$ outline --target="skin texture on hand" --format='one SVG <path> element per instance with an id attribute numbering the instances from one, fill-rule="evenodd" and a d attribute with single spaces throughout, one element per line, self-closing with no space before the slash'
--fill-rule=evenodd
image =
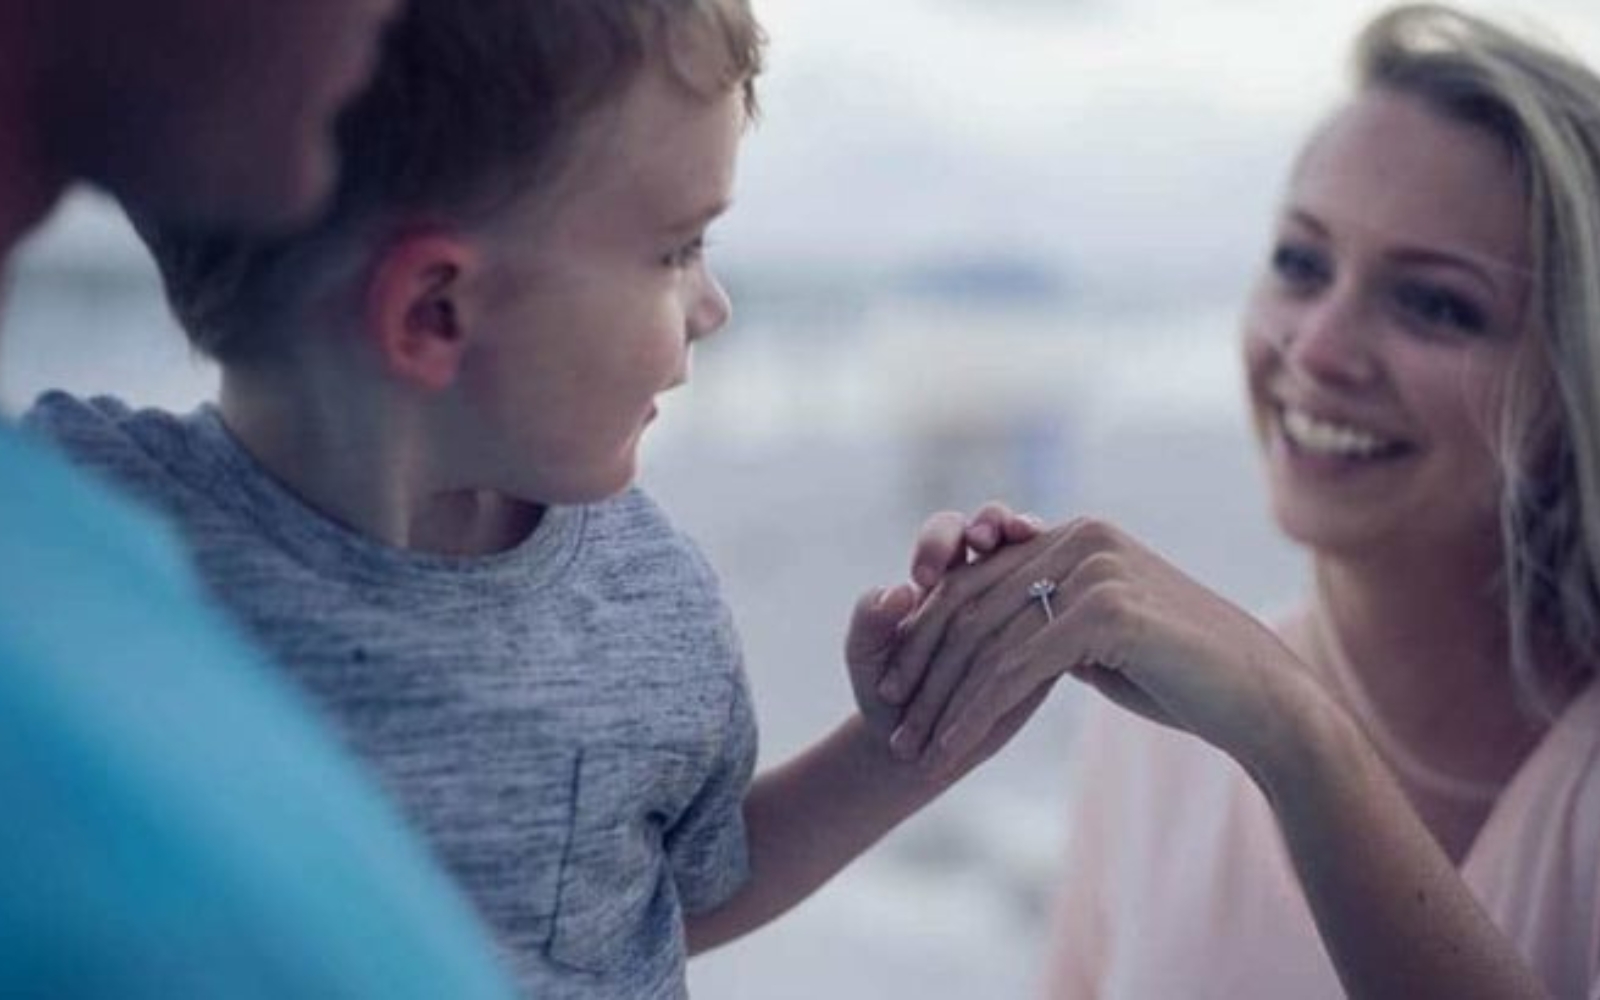
<path id="1" fill-rule="evenodd" d="M 904 726 L 895 749 L 944 771 L 987 737 L 996 722 L 1065 672 L 1093 685 L 1120 704 L 1160 723 L 1189 731 L 1250 762 L 1280 716 L 1275 699 L 1310 695 L 1293 654 L 1266 628 L 1110 524 L 1087 519 L 1069 523 L 1032 543 L 998 554 L 985 563 L 954 574 L 922 606 L 895 663 L 896 683 L 908 693 Z M 1040 579 L 1054 582 L 1051 620 L 1031 586 Z"/>

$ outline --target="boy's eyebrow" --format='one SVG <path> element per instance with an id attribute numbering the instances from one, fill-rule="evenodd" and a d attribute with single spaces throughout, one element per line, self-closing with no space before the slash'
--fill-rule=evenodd
<path id="1" fill-rule="evenodd" d="M 704 227 L 712 221 L 726 212 L 731 206 L 732 202 L 731 198 L 719 198 L 716 202 L 675 223 L 665 226 L 666 231 L 674 233 L 695 231 Z"/>

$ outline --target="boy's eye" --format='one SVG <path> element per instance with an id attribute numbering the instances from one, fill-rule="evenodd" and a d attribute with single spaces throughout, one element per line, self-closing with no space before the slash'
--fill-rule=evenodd
<path id="1" fill-rule="evenodd" d="M 1320 252 L 1310 248 L 1291 244 L 1279 244 L 1272 252 L 1270 263 L 1271 269 L 1281 282 L 1292 290 L 1309 290 L 1326 281 L 1329 276 L 1329 267 L 1324 257 Z"/>
<path id="2" fill-rule="evenodd" d="M 1430 328 L 1441 328 L 1472 334 L 1484 332 L 1487 320 L 1483 310 L 1466 297 L 1451 290 L 1424 282 L 1410 281 L 1398 284 L 1393 293 L 1395 303 L 1405 315 Z"/>
<path id="3" fill-rule="evenodd" d="M 699 235 L 683 245 L 669 252 L 663 259 L 663 265 L 677 269 L 687 268 L 698 262 L 703 256 L 707 245 L 707 241 L 704 235 Z"/>

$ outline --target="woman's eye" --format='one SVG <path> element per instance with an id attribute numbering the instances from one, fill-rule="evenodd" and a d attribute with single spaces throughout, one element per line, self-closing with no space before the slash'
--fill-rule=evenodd
<path id="1" fill-rule="evenodd" d="M 1284 244 L 1275 248 L 1271 256 L 1271 269 L 1283 283 L 1294 289 L 1310 289 L 1329 278 L 1329 267 L 1321 254 L 1308 248 Z"/>
<path id="2" fill-rule="evenodd" d="M 1463 295 L 1450 290 L 1423 283 L 1411 282 L 1399 284 L 1394 291 L 1395 301 L 1404 314 L 1431 328 L 1444 328 L 1465 333 L 1482 333 L 1486 326 L 1486 318 L 1483 310 Z"/>

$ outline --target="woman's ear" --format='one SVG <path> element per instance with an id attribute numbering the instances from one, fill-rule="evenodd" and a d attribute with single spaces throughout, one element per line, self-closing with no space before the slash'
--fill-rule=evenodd
<path id="1" fill-rule="evenodd" d="M 465 285 L 474 275 L 480 257 L 461 235 L 431 231 L 401 236 L 384 247 L 370 275 L 365 294 L 364 333 L 377 350 L 386 371 L 395 379 L 426 392 L 439 392 L 451 386 L 458 375 L 467 340 L 467 310 L 463 307 Z"/>

